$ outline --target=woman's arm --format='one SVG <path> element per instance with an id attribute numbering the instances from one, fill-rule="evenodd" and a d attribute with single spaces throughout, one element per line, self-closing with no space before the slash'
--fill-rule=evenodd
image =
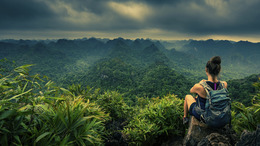
<path id="1" fill-rule="evenodd" d="M 202 86 L 198 83 L 196 84 L 190 89 L 190 93 L 199 93 L 200 90 L 200 86 Z"/>
<path id="2" fill-rule="evenodd" d="M 201 86 L 201 82 L 204 82 L 206 80 L 201 80 L 200 83 L 195 84 L 190 90 L 190 93 L 194 93 L 198 94 L 201 98 L 205 98 L 207 95 L 207 94 L 202 85 Z"/>
<path id="3" fill-rule="evenodd" d="M 190 89 L 190 93 L 197 93 L 197 95 L 200 91 L 201 93 L 201 87 L 203 86 L 200 85 L 201 83 L 206 81 L 207 80 L 203 79 L 198 83 L 196 84 Z"/>
<path id="4" fill-rule="evenodd" d="M 228 86 L 227 82 L 225 81 L 223 81 L 223 82 L 225 86 L 226 89 Z"/>

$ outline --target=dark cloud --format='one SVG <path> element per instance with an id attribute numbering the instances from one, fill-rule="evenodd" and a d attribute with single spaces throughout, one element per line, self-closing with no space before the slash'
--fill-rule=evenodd
<path id="1" fill-rule="evenodd" d="M 46 4 L 42 3 L 43 2 L 38 2 L 31 0 L 27 0 L 23 1 L 19 0 L 1 0 L 0 11 L 0 15 L 3 20 L 4 17 L 4 20 L 17 19 L 19 20 L 24 19 L 31 20 L 29 19 L 34 19 L 38 17 L 44 17 L 52 15 L 52 13 Z"/>
<path id="2" fill-rule="evenodd" d="M 157 9 L 154 14 L 154 15 L 150 17 L 150 24 L 152 24 L 156 27 L 165 29 L 166 30 L 172 30 L 189 33 L 196 34 L 224 34 L 231 33 L 235 34 L 244 33 L 260 33 L 259 24 L 260 24 L 259 15 L 260 17 L 260 12 L 257 7 L 260 7 L 260 2 L 251 0 L 251 2 L 246 3 L 243 1 L 228 0 L 218 1 L 214 1 L 206 0 L 204 1 L 200 1 L 195 3 L 191 1 L 181 2 L 176 5 L 162 6 L 164 7 L 157 6 L 153 6 L 154 9 Z"/>
<path id="3" fill-rule="evenodd" d="M 80 12 L 85 11 L 97 14 L 97 15 L 101 15 L 107 12 L 108 11 L 106 3 L 105 4 L 104 0 L 81 0 L 73 1 L 69 0 L 65 0 L 63 1 L 71 5 L 73 9 L 80 11 Z"/>
<path id="4" fill-rule="evenodd" d="M 51 9 L 44 3 L 39 1 L 29 0 L 23 0 L 25 1 L 17 0 L 1 0 L 0 3 L 0 21 L 1 19 L 0 25 L 0 29 L 26 29 L 24 28 L 32 29 L 38 27 L 40 28 L 48 26 L 48 24 L 44 23 L 44 20 L 49 19 L 54 19 L 55 17 L 55 13 L 51 11 Z"/>
<path id="5" fill-rule="evenodd" d="M 165 0 L 161 1 L 155 0 L 22 0 L 0 0 L 0 30 L 29 30 L 69 31 L 92 31 L 108 33 L 111 32 L 124 32 L 151 30 L 158 30 L 162 32 L 175 32 L 196 35 L 237 35 L 241 34 L 252 35 L 260 35 L 260 13 L 259 9 L 260 5 L 260 0 L 195 0 Z"/>

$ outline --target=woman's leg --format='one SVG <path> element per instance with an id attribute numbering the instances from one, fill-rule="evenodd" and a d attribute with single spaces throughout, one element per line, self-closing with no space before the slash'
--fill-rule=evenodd
<path id="1" fill-rule="evenodd" d="M 189 109 L 192 103 L 196 102 L 196 101 L 193 97 L 192 95 L 187 95 L 185 96 L 184 107 L 184 118 L 187 117 Z"/>

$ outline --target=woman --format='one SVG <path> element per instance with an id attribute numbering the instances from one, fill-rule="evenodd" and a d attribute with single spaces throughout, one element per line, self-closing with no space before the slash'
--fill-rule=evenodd
<path id="1" fill-rule="evenodd" d="M 200 105 L 199 107 L 204 110 L 205 110 L 205 106 L 207 94 L 204 88 L 201 84 L 202 82 L 206 82 L 213 90 L 217 90 L 219 85 L 220 85 L 220 81 L 218 80 L 218 76 L 220 72 L 221 68 L 221 58 L 218 56 L 214 56 L 208 61 L 205 68 L 206 74 L 208 76 L 208 80 L 202 80 L 198 83 L 193 86 L 190 90 L 190 93 L 194 93 L 198 95 L 195 98 L 191 95 L 186 95 L 184 103 L 184 111 L 183 124 L 186 124 L 188 121 L 187 115 L 189 111 L 190 115 L 193 115 L 196 119 L 200 120 L 200 115 L 196 113 L 196 112 L 194 109 L 195 106 L 199 106 L 197 105 L 198 101 Z M 227 82 L 223 81 L 225 88 L 227 88 Z"/>

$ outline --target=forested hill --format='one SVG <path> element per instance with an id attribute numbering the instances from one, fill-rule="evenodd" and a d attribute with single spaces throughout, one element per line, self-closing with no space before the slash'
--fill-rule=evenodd
<path id="1" fill-rule="evenodd" d="M 232 101 L 237 101 L 243 103 L 247 106 L 251 105 L 251 100 L 257 93 L 257 88 L 255 85 L 260 82 L 260 74 L 253 74 L 253 75 L 246 77 L 242 79 L 236 79 L 228 81 L 228 87 L 230 94 L 231 99 L 232 97 Z"/>
<path id="2" fill-rule="evenodd" d="M 205 61 L 208 60 L 209 56 L 213 56 L 217 55 L 222 57 L 223 61 L 222 64 L 224 67 L 223 71 L 224 71 L 223 75 L 229 75 L 230 72 L 225 72 L 225 71 L 229 71 L 232 70 L 233 72 L 237 72 L 243 76 L 247 76 L 254 73 L 259 73 L 260 67 L 260 43 L 254 43 L 246 41 L 232 42 L 224 40 L 219 41 L 215 41 L 211 39 L 210 40 L 204 41 L 194 41 L 196 40 L 191 41 L 182 47 L 181 50 L 182 50 L 187 53 L 196 56 L 196 58 L 200 58 Z"/>
<path id="3" fill-rule="evenodd" d="M 89 39 L 81 39 L 69 40 L 65 39 L 55 40 L 44 40 L 40 41 L 32 40 L 4 40 L 0 41 L 0 59 L 6 58 L 11 61 L 15 61 L 17 65 L 31 64 L 35 64 L 32 68 L 32 72 L 48 76 L 58 84 L 62 86 L 77 84 L 87 85 L 104 90 L 116 90 L 129 96 L 143 96 L 152 97 L 161 96 L 170 93 L 174 93 L 179 96 L 183 97 L 189 90 L 194 83 L 206 77 L 204 69 L 206 63 L 212 56 L 219 55 L 222 57 L 222 72 L 220 76 L 222 80 L 237 79 L 254 74 L 260 74 L 260 43 L 243 42 L 217 41 L 213 40 L 201 41 L 176 41 L 167 45 L 178 46 L 178 49 L 164 47 L 165 42 L 156 41 L 147 39 L 141 39 L 131 40 L 120 38 L 110 40 L 91 38 Z"/>

